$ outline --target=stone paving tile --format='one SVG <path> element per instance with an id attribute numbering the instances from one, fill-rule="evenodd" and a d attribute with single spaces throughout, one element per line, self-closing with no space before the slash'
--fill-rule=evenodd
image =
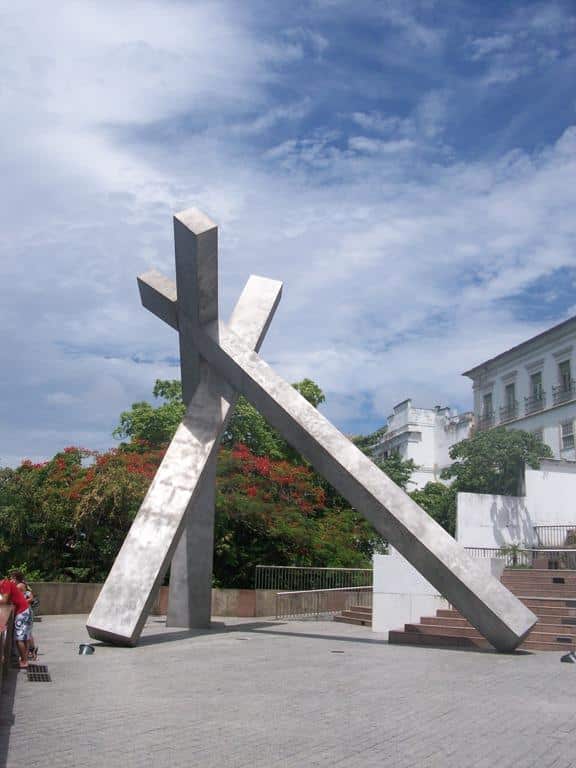
<path id="1" fill-rule="evenodd" d="M 153 768 L 198 766 L 202 768 L 305 768 L 393 766 L 397 768 L 514 768 L 576 768 L 576 666 L 559 664 L 559 653 L 539 653 L 514 656 L 388 645 L 364 628 L 326 622 L 274 622 L 228 620 L 209 632 L 189 633 L 167 629 L 155 618 L 148 623 L 141 646 L 131 650 L 98 646 L 94 656 L 78 656 L 78 644 L 87 640 L 82 617 L 46 617 L 35 629 L 43 654 L 39 662 L 49 664 L 53 684 L 30 684 L 20 672 L 13 693 L 8 685 L 0 704 L 0 766 L 36 768 Z"/>

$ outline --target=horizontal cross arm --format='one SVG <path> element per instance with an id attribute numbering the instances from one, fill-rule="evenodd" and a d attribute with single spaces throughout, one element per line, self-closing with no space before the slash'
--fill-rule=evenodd
<path id="1" fill-rule="evenodd" d="M 177 307 L 177 292 L 175 283 L 156 270 L 151 270 L 137 277 L 137 279 L 142 305 L 177 331 L 179 327 Z"/>

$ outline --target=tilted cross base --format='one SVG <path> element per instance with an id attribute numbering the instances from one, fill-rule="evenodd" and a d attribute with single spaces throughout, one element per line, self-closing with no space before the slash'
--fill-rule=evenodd
<path id="1" fill-rule="evenodd" d="M 258 345 L 231 320 L 229 327 L 219 323 L 213 301 L 208 303 L 210 311 L 201 311 L 207 294 L 202 285 L 214 285 L 216 253 L 213 246 L 203 263 L 201 248 L 190 249 L 193 264 L 185 274 L 195 274 L 194 306 L 185 309 L 186 295 L 178 282 L 179 299 L 176 307 L 174 287 L 156 272 L 139 278 L 143 304 L 174 327 L 185 325 L 186 344 L 180 341 L 181 354 L 193 349 L 201 375 L 183 423 L 170 446 L 87 623 L 90 636 L 135 643 L 183 526 L 187 507 L 190 520 L 186 535 L 190 537 L 196 515 L 205 522 L 209 516 L 196 506 L 205 482 L 213 483 L 212 466 L 225 415 L 215 407 L 218 392 L 225 398 L 219 401 L 221 411 L 239 393 L 244 395 L 268 420 L 360 513 L 453 605 L 500 651 L 510 651 L 519 645 L 537 620 L 535 616 L 497 580 L 488 576 L 454 539 L 284 380 L 275 373 L 253 350 Z M 201 222 L 206 219 L 197 211 L 181 213 L 176 221 Z M 202 390 L 202 382 L 210 379 L 214 389 Z M 153 559 L 154 567 L 145 567 L 147 578 L 142 577 L 143 565 Z M 204 448 L 197 447 L 198 432 L 203 434 Z M 260 279 L 263 288 L 269 284 L 261 278 L 251 278 L 249 282 Z M 266 313 L 260 304 L 260 321 Z M 203 406 L 196 400 L 201 390 Z M 215 413 L 205 421 L 211 407 Z M 271 315 L 269 296 L 267 316 Z"/>

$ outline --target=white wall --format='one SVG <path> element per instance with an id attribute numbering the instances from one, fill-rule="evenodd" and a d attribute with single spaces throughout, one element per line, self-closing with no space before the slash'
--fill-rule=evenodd
<path id="1" fill-rule="evenodd" d="M 377 454 L 381 455 L 386 451 L 397 451 L 403 459 L 412 459 L 418 467 L 413 473 L 409 485 L 409 490 L 424 487 L 427 482 L 439 480 L 442 469 L 450 465 L 449 448 L 469 436 L 471 425 L 471 416 L 460 415 L 448 408 L 423 409 L 413 407 L 411 399 L 407 399 L 394 407 L 393 412 L 388 418 L 388 429 L 377 449 Z"/>
<path id="2" fill-rule="evenodd" d="M 418 623 L 422 616 L 434 616 L 437 609 L 449 607 L 448 603 L 429 582 L 394 549 L 390 548 L 390 555 L 373 555 L 373 594 L 372 631 L 386 633 L 394 629 L 403 629 L 405 623 Z"/>
<path id="3" fill-rule="evenodd" d="M 569 524 L 576 523 L 576 463 L 543 460 L 540 470 L 526 470 L 525 477 L 526 495 L 531 519 L 534 525 L 543 524 Z"/>
<path id="4" fill-rule="evenodd" d="M 535 543 L 532 523 L 525 497 L 514 497 L 484 494 L 458 493 L 457 504 L 456 539 L 463 547 L 498 548 L 509 544 L 522 543 L 530 547 Z"/>
<path id="5" fill-rule="evenodd" d="M 458 493 L 457 506 L 456 539 L 465 547 L 499 547 L 509 544 L 520 544 L 529 547 L 537 545 L 533 527 L 540 524 L 576 524 L 576 463 L 553 460 L 542 460 L 540 470 L 527 469 L 525 473 L 526 496 L 516 497 L 463 493 Z"/>
<path id="6" fill-rule="evenodd" d="M 373 555 L 373 595 L 372 630 L 376 632 L 387 633 L 391 630 L 403 629 L 405 623 L 418 623 L 423 616 L 434 617 L 438 609 L 445 609 L 451 606 L 439 593 L 417 570 L 394 549 L 390 548 L 390 555 Z M 489 575 L 500 578 L 504 567 L 503 559 L 485 558 L 476 562 Z"/>

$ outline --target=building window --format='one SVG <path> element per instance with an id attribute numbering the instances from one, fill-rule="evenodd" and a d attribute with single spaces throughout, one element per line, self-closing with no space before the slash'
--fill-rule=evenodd
<path id="1" fill-rule="evenodd" d="M 500 410 L 500 419 L 502 422 L 511 420 L 516 418 L 517 414 L 517 407 L 516 396 L 515 383 L 510 383 L 505 386 L 505 395 L 504 399 L 505 405 Z"/>
<path id="2" fill-rule="evenodd" d="M 530 388 L 531 396 L 535 399 L 541 399 L 543 394 L 542 379 L 542 372 L 538 372 L 531 375 L 530 380 Z"/>
<path id="3" fill-rule="evenodd" d="M 505 386 L 505 398 L 506 406 L 510 408 L 514 406 L 515 402 L 515 385 L 516 384 L 512 383 Z"/>
<path id="4" fill-rule="evenodd" d="M 571 365 L 569 359 L 560 363 L 558 368 L 559 378 L 559 383 L 564 391 L 568 391 L 570 387 L 571 381 Z"/>
<path id="5" fill-rule="evenodd" d="M 530 375 L 530 394 L 525 400 L 525 411 L 526 415 L 542 410 L 545 406 L 545 395 L 542 384 L 542 372 L 540 371 Z"/>
<path id="6" fill-rule="evenodd" d="M 558 364 L 558 380 L 559 382 L 557 387 L 553 387 L 554 403 L 556 405 L 566 402 L 574 398 L 574 383 L 571 376 L 571 365 L 570 360 L 566 360 Z"/>
<path id="7" fill-rule="evenodd" d="M 573 422 L 569 421 L 561 424 L 561 444 L 562 450 L 573 449 L 575 444 L 574 437 Z"/>
<path id="8" fill-rule="evenodd" d="M 537 428 L 539 429 L 532 430 L 531 434 L 536 438 L 542 442 L 544 441 L 543 436 L 543 428 Z"/>
<path id="9" fill-rule="evenodd" d="M 482 405 L 482 410 L 478 419 L 478 429 L 482 430 L 491 428 L 494 424 L 494 417 L 493 408 L 492 393 L 488 393 L 483 396 Z"/>

